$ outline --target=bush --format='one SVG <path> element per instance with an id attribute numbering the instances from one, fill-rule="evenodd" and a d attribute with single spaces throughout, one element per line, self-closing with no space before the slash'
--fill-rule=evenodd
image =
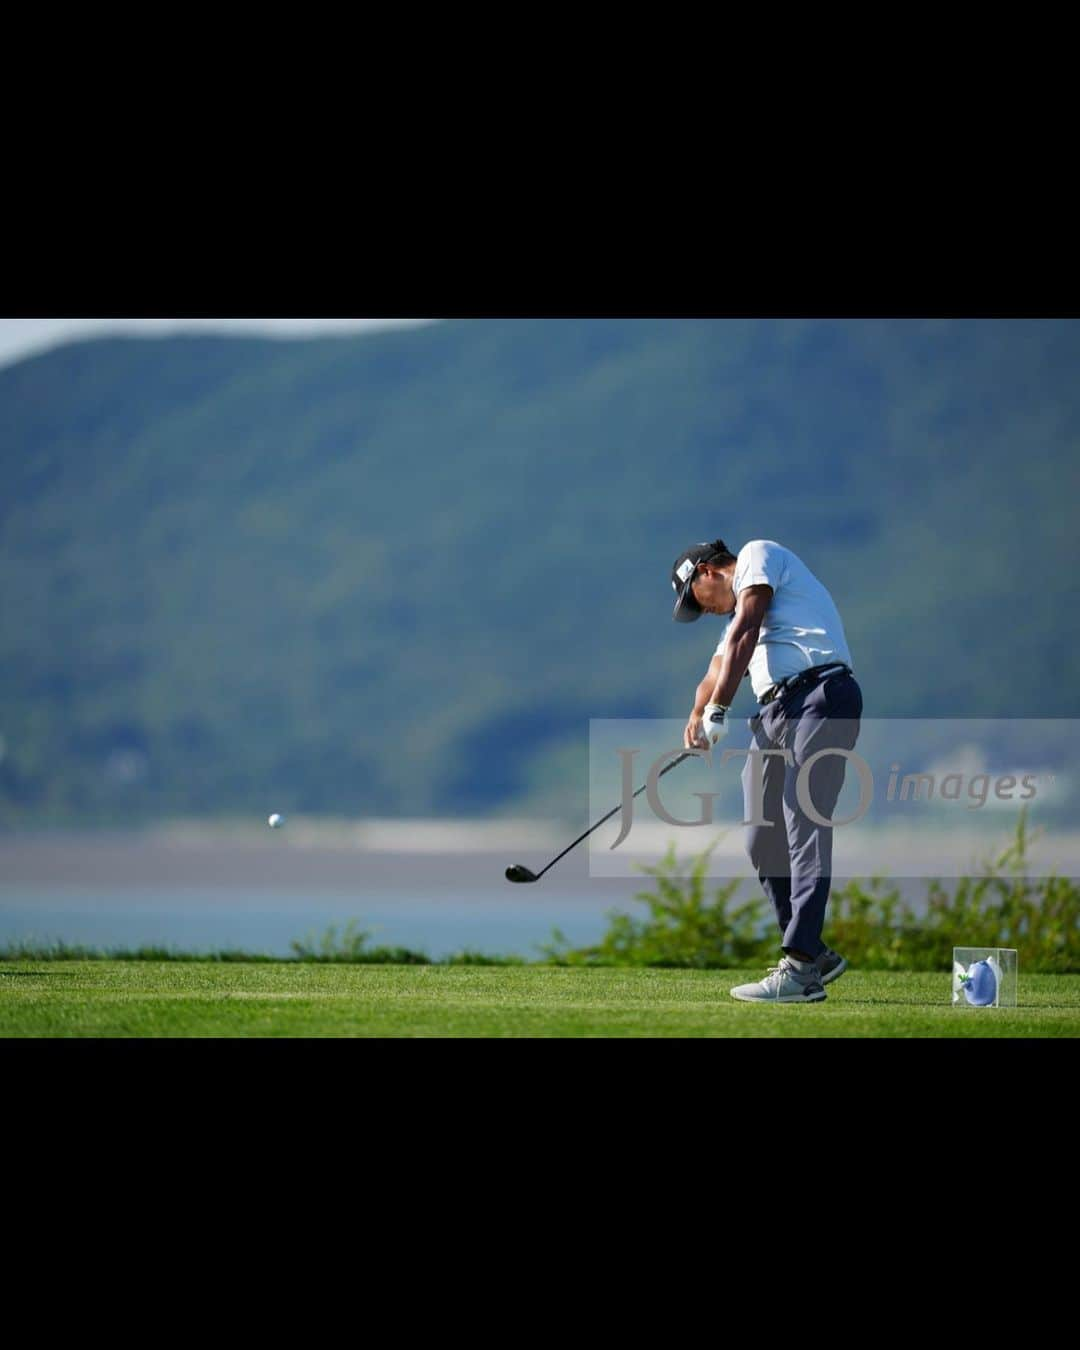
<path id="1" fill-rule="evenodd" d="M 1053 875 L 1039 879 L 1026 876 L 1029 841 L 1026 812 L 1021 812 L 1014 841 L 985 864 L 978 877 L 957 878 L 951 892 L 937 879 L 928 882 L 925 913 L 919 915 L 901 899 L 895 885 L 888 887 L 877 877 L 869 885 L 853 880 L 832 895 L 827 923 L 830 944 L 868 969 L 936 970 L 950 967 L 954 945 L 1016 947 L 1021 970 L 1036 973 L 1080 972 L 1080 888 L 1073 880 Z"/>
<path id="2" fill-rule="evenodd" d="M 273 963 L 281 959 L 264 953 L 254 953 L 231 949 L 207 952 L 187 951 L 170 946 L 145 945 L 135 948 L 105 948 L 66 943 L 62 940 L 39 941 L 29 937 L 0 945 L 0 962 L 28 962 L 98 961 L 196 963 Z"/>
<path id="3" fill-rule="evenodd" d="M 948 970 L 954 945 L 1016 947 L 1021 970 L 1033 973 L 1080 973 L 1080 887 L 1068 877 L 1027 877 L 1028 834 L 1026 812 L 1021 812 L 1014 841 L 985 865 L 978 876 L 958 878 L 951 891 L 938 879 L 928 881 L 925 913 L 919 913 L 901 897 L 898 886 L 879 877 L 851 881 L 831 894 L 826 917 L 825 940 L 855 965 L 867 970 Z M 560 965 L 618 965 L 708 968 L 741 967 L 763 963 L 777 955 L 777 931 L 770 905 L 761 898 L 734 907 L 731 902 L 741 883 L 736 880 L 715 888 L 711 901 L 706 896 L 705 876 L 712 847 L 696 857 L 688 876 L 682 876 L 672 844 L 658 866 L 639 869 L 656 877 L 656 889 L 635 895 L 649 910 L 647 919 L 611 912 L 608 931 L 596 946 L 573 950 L 559 930 L 542 950 L 548 960 Z"/>
<path id="4" fill-rule="evenodd" d="M 673 843 L 658 865 L 638 868 L 656 879 L 656 890 L 639 892 L 633 897 L 648 906 L 649 918 L 640 919 L 615 911 L 608 913 L 610 927 L 597 946 L 572 950 L 560 930 L 553 930 L 553 942 L 540 947 L 548 961 L 561 965 L 618 965 L 701 968 L 742 965 L 763 959 L 775 951 L 775 943 L 765 936 L 766 901 L 756 898 L 736 907 L 729 904 L 740 884 L 737 879 L 715 888 L 711 899 L 707 896 L 705 874 L 714 844 L 695 858 L 689 876 L 675 875 L 681 871 Z"/>
<path id="5" fill-rule="evenodd" d="M 320 939 L 294 940 L 289 945 L 297 960 L 303 963 L 426 965 L 433 963 L 427 955 L 401 947 L 386 947 L 368 948 L 366 944 L 371 935 L 369 931 L 360 929 L 354 919 L 346 924 L 339 941 L 336 926 L 329 926 Z"/>

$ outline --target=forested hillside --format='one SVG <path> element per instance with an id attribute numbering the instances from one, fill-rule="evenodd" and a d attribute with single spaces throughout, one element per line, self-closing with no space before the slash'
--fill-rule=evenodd
<path id="1" fill-rule="evenodd" d="M 712 623 L 671 624 L 670 563 L 687 544 L 719 535 L 736 548 L 751 537 L 775 538 L 797 551 L 837 597 L 871 716 L 1076 717 L 1080 712 L 1080 648 L 1076 642 L 1074 505 L 1080 486 L 1080 323 L 1065 321 L 466 320 L 360 337 L 291 342 L 203 338 L 105 339 L 72 345 L 0 371 L 0 824 L 118 821 L 170 814 L 257 814 L 268 809 L 353 814 L 575 813 L 581 804 L 589 717 L 683 716 L 715 643 Z"/>

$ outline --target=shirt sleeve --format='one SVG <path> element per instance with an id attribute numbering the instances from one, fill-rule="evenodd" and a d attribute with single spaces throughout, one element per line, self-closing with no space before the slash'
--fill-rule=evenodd
<path id="1" fill-rule="evenodd" d="M 783 584 L 786 574 L 786 566 L 781 548 L 769 541 L 755 540 L 745 545 L 738 555 L 732 583 L 733 592 L 737 596 L 741 590 L 749 586 L 767 584 L 776 592 Z"/>

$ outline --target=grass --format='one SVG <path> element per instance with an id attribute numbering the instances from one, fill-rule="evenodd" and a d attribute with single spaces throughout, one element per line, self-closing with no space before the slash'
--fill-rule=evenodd
<path id="1" fill-rule="evenodd" d="M 767 1007 L 738 1003 L 728 996 L 731 985 L 762 977 L 762 967 L 727 971 L 539 966 L 495 967 L 460 965 L 409 966 L 278 963 L 119 962 L 96 960 L 0 963 L 0 1037 L 570 1037 L 1080 1037 L 1080 975 L 1020 975 L 1020 1007 L 1012 1011 L 955 1009 L 949 1005 L 950 978 L 947 973 L 849 972 L 831 985 L 825 1004 Z"/>

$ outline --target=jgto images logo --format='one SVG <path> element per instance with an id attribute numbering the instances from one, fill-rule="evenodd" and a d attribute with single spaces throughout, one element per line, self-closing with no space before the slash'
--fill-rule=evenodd
<path id="1" fill-rule="evenodd" d="M 874 802 L 874 778 L 870 765 L 855 750 L 828 747 L 807 758 L 796 775 L 796 796 L 801 810 L 816 824 L 836 828 L 861 820 Z M 989 800 L 1027 802 L 1037 797 L 1037 774 L 939 773 L 902 772 L 901 763 L 892 762 L 884 801 L 962 803 L 967 810 L 979 810 Z M 827 756 L 842 756 L 857 776 L 860 794 L 858 808 L 847 817 L 829 819 L 818 814 L 811 797 L 810 776 L 814 765 Z M 697 819 L 683 820 L 670 813 L 659 796 L 659 777 L 678 757 L 690 754 L 712 764 L 712 748 L 687 751 L 680 749 L 662 752 L 650 765 L 646 782 L 645 796 L 655 817 L 669 825 L 691 827 L 714 824 L 713 805 L 720 792 L 697 792 L 690 794 L 702 800 L 702 813 Z M 787 766 L 795 763 L 791 749 L 728 748 L 721 752 L 720 766 L 737 757 L 747 761 L 749 769 L 749 800 L 753 807 L 751 818 L 740 824 L 766 829 L 774 824 L 764 818 L 764 759 L 771 757 L 782 758 Z M 620 832 L 610 849 L 616 849 L 628 836 L 633 826 L 635 759 L 641 750 L 622 748 L 615 750 L 621 761 L 622 803 Z"/>

